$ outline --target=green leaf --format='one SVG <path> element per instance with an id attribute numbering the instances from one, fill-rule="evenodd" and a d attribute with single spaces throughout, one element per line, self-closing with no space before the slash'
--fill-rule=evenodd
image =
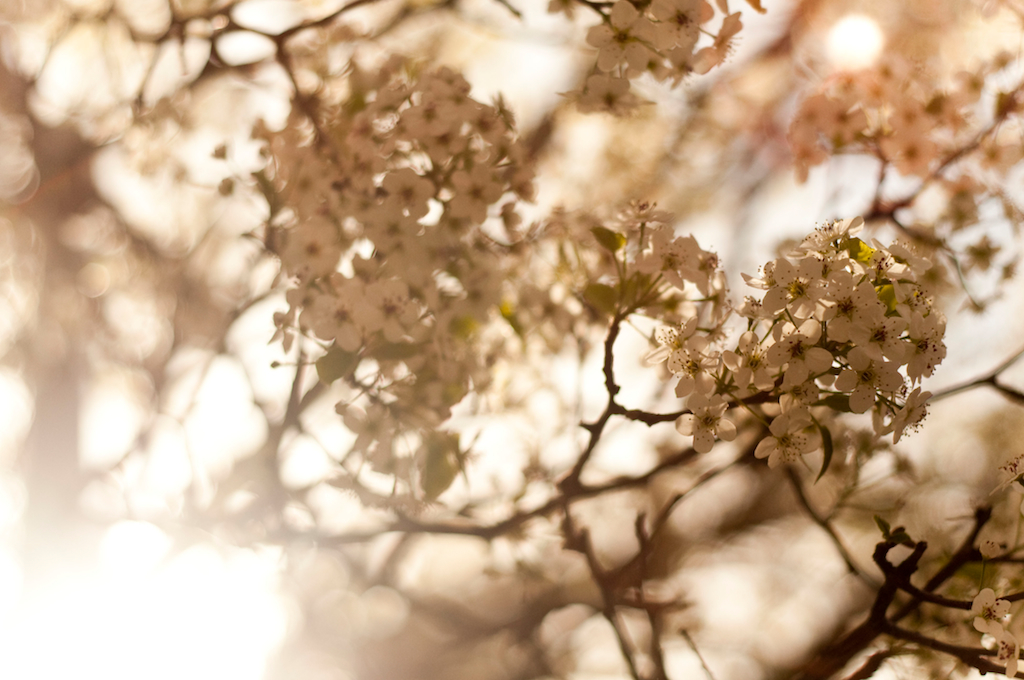
<path id="1" fill-rule="evenodd" d="M 626 237 L 621 234 L 600 226 L 595 226 L 590 230 L 599 244 L 608 251 L 615 253 L 625 245 L 626 241 Z"/>
<path id="2" fill-rule="evenodd" d="M 461 469 L 461 455 L 458 436 L 454 434 L 434 431 L 429 433 L 425 437 L 426 456 L 422 470 L 421 483 L 425 496 L 430 500 L 434 500 L 450 487 Z"/>
<path id="3" fill-rule="evenodd" d="M 894 543 L 901 544 L 909 546 L 913 546 L 913 541 L 904 529 L 895 531 L 889 536 L 888 540 Z"/>
<path id="4" fill-rule="evenodd" d="M 617 312 L 618 294 L 614 288 L 605 284 L 594 283 L 588 285 L 584 291 L 584 298 L 596 309 L 609 315 L 613 315 Z"/>
<path id="5" fill-rule="evenodd" d="M 622 298 L 626 305 L 631 305 L 635 303 L 638 292 L 639 292 L 636 277 L 631 277 L 623 281 L 622 288 L 623 286 Z"/>
<path id="6" fill-rule="evenodd" d="M 359 363 L 359 358 L 358 354 L 346 351 L 336 346 L 328 350 L 326 354 L 316 360 L 315 365 L 320 381 L 328 385 L 341 378 L 346 377 L 351 374 Z"/>
<path id="7" fill-rule="evenodd" d="M 502 316 L 520 338 L 524 338 L 525 331 L 515 312 L 515 309 L 509 301 L 503 301 L 500 306 L 499 310 Z"/>
<path id="8" fill-rule="evenodd" d="M 883 536 L 883 538 L 887 539 L 890 537 L 891 527 L 889 523 L 878 515 L 874 515 L 874 520 L 876 524 L 880 530 Z"/>
<path id="9" fill-rule="evenodd" d="M 981 582 L 985 572 L 985 561 L 969 561 L 957 571 L 957 576 L 967 579 L 967 582 Z"/>
<path id="10" fill-rule="evenodd" d="M 852 413 L 849 402 L 849 396 L 844 394 L 830 394 L 818 402 L 818 404 L 827 406 L 835 411 L 840 412 Z"/>
<path id="11" fill-rule="evenodd" d="M 416 355 L 419 351 L 419 346 L 412 343 L 385 343 L 375 349 L 374 356 L 379 359 L 386 360 L 402 360 L 410 358 Z"/>
<path id="12" fill-rule="evenodd" d="M 864 263 L 868 263 L 875 252 L 875 249 L 868 246 L 865 242 L 858 238 L 854 237 L 847 240 L 844 245 L 844 249 L 848 252 L 851 258 L 859 262 Z"/>
<path id="13" fill-rule="evenodd" d="M 825 425 L 818 424 L 818 428 L 822 438 L 824 455 L 823 460 L 822 467 L 815 481 L 816 482 L 821 479 L 829 467 L 833 456 L 834 450 L 833 440 L 829 429 Z"/>
<path id="14" fill-rule="evenodd" d="M 897 300 L 896 302 L 895 291 L 893 284 L 886 284 L 876 288 L 876 292 L 878 299 L 886 305 L 888 313 L 895 311 Z"/>
<path id="15" fill-rule="evenodd" d="M 463 340 L 469 339 L 475 332 L 479 328 L 479 324 L 473 316 L 468 314 L 452 318 L 449 324 L 449 331 L 456 337 Z"/>

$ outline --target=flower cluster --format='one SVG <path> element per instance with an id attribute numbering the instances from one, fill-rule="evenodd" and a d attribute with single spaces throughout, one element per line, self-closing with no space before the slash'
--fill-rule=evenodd
<path id="1" fill-rule="evenodd" d="M 664 362 L 677 381 L 676 396 L 686 398 L 689 412 L 677 421 L 679 432 L 694 436 L 694 448 L 701 452 L 710 450 L 715 436 L 730 440 L 735 427 L 722 416 L 728 407 L 759 405 L 758 417 L 768 418 L 767 404 L 775 404 L 776 413 L 755 453 L 773 466 L 796 460 L 819 447 L 822 419 L 828 412 L 872 413 L 876 436 L 892 434 L 894 443 L 924 418 L 929 394 L 918 385 L 945 357 L 945 318 L 932 307 L 932 299 L 919 277 L 930 264 L 902 244 L 870 246 L 856 236 L 864 222 L 858 218 L 829 223 L 808 237 L 792 255 L 767 263 L 760 277 L 745 276 L 748 284 L 765 292 L 760 300 L 748 298 L 737 314 L 745 318 L 747 328 L 731 346 L 710 338 L 723 336 L 721 310 L 700 319 L 695 314 L 677 326 L 659 329 L 655 335 L 658 347 L 646 356 L 648 363 Z M 649 259 L 659 252 L 667 280 L 684 279 L 701 288 L 709 285 L 706 272 L 695 266 L 698 250 L 685 239 L 675 239 L 672 249 L 662 244 L 636 265 L 649 267 Z M 701 320 L 710 324 L 711 332 L 702 332 Z"/>
<path id="2" fill-rule="evenodd" d="M 729 53 L 733 39 L 742 27 L 739 12 L 726 14 L 712 44 L 695 51 L 703 27 L 716 15 L 707 0 L 657 0 L 647 3 L 616 0 L 606 15 L 601 9 L 602 23 L 590 28 L 587 35 L 587 43 L 598 50 L 594 70 L 579 96 L 579 104 L 583 110 L 616 112 L 629 106 L 634 100 L 630 94 L 630 80 L 644 73 L 650 73 L 659 81 L 673 80 L 676 84 L 689 72 L 703 74 L 720 64 Z M 552 11 L 564 11 L 565 4 L 556 0 L 551 5 Z"/>
<path id="3" fill-rule="evenodd" d="M 948 89 L 935 89 L 934 78 L 897 54 L 875 69 L 838 74 L 827 80 L 815 92 L 804 99 L 790 126 L 789 139 L 800 179 L 805 179 L 809 168 L 824 161 L 828 155 L 849 150 L 873 150 L 905 175 L 926 176 L 943 155 L 947 155 L 976 133 L 975 126 L 968 123 L 974 120 L 986 77 L 1006 65 L 1007 59 L 1000 57 L 977 73 L 961 73 Z M 985 142 L 983 162 L 1007 168 L 1021 158 L 1020 145 L 1007 138 L 999 142 L 993 139 Z"/>
<path id="4" fill-rule="evenodd" d="M 499 100 L 493 107 L 471 99 L 468 81 L 448 68 L 419 72 L 416 65 L 395 58 L 370 73 L 352 65 L 346 96 L 339 101 L 319 102 L 313 129 L 296 115 L 287 127 L 279 132 L 261 130 L 272 160 L 260 178 L 273 214 L 266 245 L 280 257 L 283 272 L 295 285 L 288 294 L 289 310 L 276 316 L 279 332 L 287 348 L 298 333 L 314 338 L 329 354 L 318 366 L 325 381 L 358 376 L 357 393 L 370 398 L 369 411 L 339 404 L 350 425 L 373 422 L 375 430 L 391 430 L 387 438 L 376 437 L 374 454 L 364 456 L 376 469 L 394 471 L 389 456 L 398 426 L 428 433 L 448 417 L 451 407 L 470 391 L 487 385 L 493 350 L 480 331 L 499 308 L 509 267 L 515 266 L 516 200 L 532 196 L 532 173 L 514 133 L 511 114 Z M 368 452 L 367 441 L 355 448 Z"/>
<path id="5" fill-rule="evenodd" d="M 1006 91 L 993 88 L 992 83 L 1017 71 L 1017 61 L 1003 52 L 973 72 L 961 72 L 944 85 L 936 74 L 896 53 L 874 69 L 839 73 L 827 79 L 802 101 L 790 125 L 788 138 L 798 179 L 805 181 L 810 168 L 841 152 L 875 156 L 882 164 L 882 173 L 892 168 L 905 177 L 915 177 L 924 183 L 902 202 L 912 207 L 927 184 L 934 188 L 929 197 L 945 201 L 945 208 L 937 218 L 920 222 L 914 211 L 901 218 L 907 232 L 924 245 L 948 247 L 961 272 L 992 272 L 988 285 L 1009 280 L 1015 274 L 1015 264 L 1004 243 L 993 239 L 985 229 L 959 233 L 982 222 L 983 204 L 1001 204 L 1006 218 L 1015 223 L 1022 213 L 1006 180 L 1007 173 L 1024 158 L 1024 147 L 1020 145 L 1021 113 L 1024 108 L 1024 85 Z M 971 303 L 979 308 L 1000 293 L 994 285 L 991 294 L 971 296 Z"/>
<path id="6" fill-rule="evenodd" d="M 1017 671 L 1019 652 L 1019 644 L 1014 635 L 1005 629 L 1005 622 L 1009 614 L 1010 602 L 1003 599 L 996 599 L 994 591 L 990 588 L 983 588 L 972 602 L 971 612 L 975 617 L 973 622 L 975 629 L 985 635 L 989 635 L 994 639 L 996 656 L 999 663 L 1006 666 L 1006 677 L 1013 677 Z"/>
<path id="7" fill-rule="evenodd" d="M 542 337 L 548 349 L 557 353 L 565 342 L 588 335 L 590 324 L 603 324 L 618 308 L 643 311 L 647 316 L 676 324 L 693 305 L 688 299 L 695 296 L 703 298 L 723 315 L 725 304 L 725 281 L 715 254 L 701 249 L 693 237 L 676 237 L 671 226 L 672 217 L 648 202 L 635 202 L 610 215 L 586 210 L 569 212 L 556 209 L 548 219 L 533 226 L 526 239 L 533 254 L 520 271 L 515 287 L 508 289 L 502 311 L 518 332 Z M 622 258 L 628 260 L 631 273 L 622 288 Z"/>

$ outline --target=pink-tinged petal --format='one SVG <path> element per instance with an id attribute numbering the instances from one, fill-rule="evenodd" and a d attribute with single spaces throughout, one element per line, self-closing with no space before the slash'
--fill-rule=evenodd
<path id="1" fill-rule="evenodd" d="M 898 339 L 894 339 L 893 341 L 885 343 L 881 350 L 884 356 L 890 360 L 898 364 L 902 364 L 904 359 L 910 348 L 906 343 Z"/>
<path id="2" fill-rule="evenodd" d="M 766 391 L 772 389 L 775 384 L 775 380 L 765 368 L 761 368 L 753 373 L 754 385 L 760 390 Z"/>
<path id="3" fill-rule="evenodd" d="M 771 423 L 769 427 L 771 433 L 775 438 L 780 437 L 789 430 L 791 419 L 786 416 L 786 414 L 783 414 L 775 418 Z"/>
<path id="4" fill-rule="evenodd" d="M 386 340 L 391 343 L 398 343 L 405 335 L 404 330 L 400 325 L 393 321 L 388 320 L 383 326 L 383 332 Z"/>
<path id="5" fill-rule="evenodd" d="M 874 389 L 866 385 L 861 385 L 850 395 L 850 408 L 855 413 L 864 413 L 871 408 L 874 403 L 875 397 Z"/>
<path id="6" fill-rule="evenodd" d="M 816 450 L 822 446 L 822 442 L 820 434 L 815 430 L 812 436 L 808 436 L 807 434 L 801 434 L 794 436 L 794 440 L 796 443 L 796 447 L 801 454 L 809 453 Z"/>
<path id="7" fill-rule="evenodd" d="M 684 374 L 686 364 L 688 357 L 685 350 L 674 350 L 668 355 L 667 362 L 667 367 L 669 371 L 676 375 Z"/>
<path id="8" fill-rule="evenodd" d="M 642 359 L 643 364 L 646 366 L 653 366 L 662 363 L 664 363 L 671 353 L 671 349 L 666 346 L 662 346 L 648 352 Z"/>
<path id="9" fill-rule="evenodd" d="M 801 324 L 798 330 L 798 333 L 806 338 L 807 344 L 815 344 L 820 337 L 821 333 L 821 325 L 819 321 L 812 319 L 808 319 Z"/>
<path id="10" fill-rule="evenodd" d="M 700 429 L 693 436 L 693 448 L 699 453 L 706 453 L 711 451 L 714 445 L 715 439 L 714 435 L 709 431 L 705 429 Z"/>
<path id="11" fill-rule="evenodd" d="M 790 350 L 791 346 L 787 341 L 782 341 L 771 346 L 767 351 L 765 356 L 772 366 L 780 366 L 787 362 L 790 356 Z"/>
<path id="12" fill-rule="evenodd" d="M 800 261 L 797 268 L 798 275 L 803 278 L 814 279 L 820 277 L 822 273 L 822 263 L 812 257 L 807 257 Z"/>
<path id="13" fill-rule="evenodd" d="M 768 457 L 777 449 L 777 439 L 774 437 L 767 437 L 759 442 L 755 449 L 755 458 L 762 459 Z"/>
<path id="14" fill-rule="evenodd" d="M 767 291 L 763 299 L 762 304 L 764 309 L 773 314 L 783 309 L 786 305 L 788 301 L 788 295 L 786 291 L 779 287 L 773 287 Z"/>
<path id="15" fill-rule="evenodd" d="M 994 590 L 991 588 L 983 588 L 978 594 L 972 603 L 972 612 L 979 613 L 985 609 L 993 606 L 996 600 Z"/>
<path id="16" fill-rule="evenodd" d="M 697 317 L 693 316 L 688 319 L 682 326 L 679 332 L 679 337 L 688 338 L 693 335 L 697 328 Z"/>
<path id="17" fill-rule="evenodd" d="M 351 324 L 347 324 L 338 331 L 336 338 L 337 344 L 344 350 L 348 352 L 354 352 L 359 349 L 362 343 L 361 335 L 358 332 Z"/>
<path id="18" fill-rule="evenodd" d="M 699 409 L 708 407 L 711 402 L 705 394 L 697 392 L 694 392 L 687 401 L 687 407 L 693 412 L 695 412 Z"/>
<path id="19" fill-rule="evenodd" d="M 848 392 L 856 388 L 858 381 L 858 375 L 854 370 L 844 369 L 835 382 L 834 386 L 836 390 L 843 392 Z"/>
<path id="20" fill-rule="evenodd" d="M 638 17 L 639 13 L 635 6 L 627 0 L 620 0 L 613 6 L 610 18 L 613 26 L 620 30 L 628 29 Z"/>
<path id="21" fill-rule="evenodd" d="M 794 362 L 789 365 L 784 374 L 783 386 L 784 390 L 797 385 L 806 381 L 809 376 L 809 369 L 805 362 Z"/>
<path id="22" fill-rule="evenodd" d="M 872 343 L 862 347 L 863 350 L 868 357 L 872 360 L 880 363 L 884 361 L 884 357 L 881 348 L 877 345 Z"/>
<path id="23" fill-rule="evenodd" d="M 871 361 L 867 353 L 861 347 L 855 347 L 848 353 L 847 360 L 851 367 L 856 371 L 862 371 L 870 365 Z"/>
<path id="24" fill-rule="evenodd" d="M 713 391 L 715 384 L 714 377 L 705 372 L 702 372 L 697 374 L 695 381 L 696 388 L 703 394 L 708 394 Z"/>
<path id="25" fill-rule="evenodd" d="M 772 272 L 775 281 L 779 286 L 784 287 L 791 283 L 796 276 L 797 272 L 796 267 L 789 261 L 780 257 L 772 262 L 773 268 Z"/>
<path id="26" fill-rule="evenodd" d="M 812 373 L 817 374 L 825 371 L 831 367 L 833 358 L 830 352 L 824 348 L 816 347 L 812 347 L 806 351 L 805 358 L 805 362 Z"/>
<path id="27" fill-rule="evenodd" d="M 1003 627 L 1002 624 L 996 621 L 988 620 L 978 617 L 975 621 L 975 626 L 978 631 L 984 634 L 988 634 L 998 638 L 1003 631 Z M 977 624 L 980 619 L 981 625 Z"/>
<path id="28" fill-rule="evenodd" d="M 801 297 L 791 303 L 790 304 L 790 310 L 795 317 L 799 319 L 806 319 L 812 316 L 815 310 L 816 305 L 815 302 L 806 297 Z"/>
<path id="29" fill-rule="evenodd" d="M 600 24 L 590 28 L 587 34 L 586 42 L 593 47 L 600 48 L 610 43 L 614 37 L 614 33 L 611 28 L 604 24 Z"/>
<path id="30" fill-rule="evenodd" d="M 627 45 L 624 50 L 624 55 L 627 63 L 633 68 L 639 70 L 645 69 L 651 59 L 652 55 L 649 49 L 640 43 L 636 42 Z M 682 288 L 685 286 L 678 286 L 677 287 Z"/>
<path id="31" fill-rule="evenodd" d="M 827 336 L 830 341 L 839 342 L 847 342 L 850 338 L 850 329 L 853 325 L 851 321 L 843 317 L 837 317 L 828 322 L 827 329 Z"/>
<path id="32" fill-rule="evenodd" d="M 675 427 L 680 434 L 688 436 L 692 435 L 694 431 L 694 426 L 696 422 L 696 418 L 691 414 L 684 414 L 675 421 Z"/>
<path id="33" fill-rule="evenodd" d="M 881 391 L 896 393 L 904 384 L 903 378 L 890 364 L 879 368 L 880 374 L 876 381 L 878 387 Z"/>
<path id="34" fill-rule="evenodd" d="M 768 287 L 764 280 L 760 278 L 757 278 L 745 273 L 741 273 L 741 276 L 749 287 L 757 288 L 763 290 L 767 289 Z"/>
<path id="35" fill-rule="evenodd" d="M 738 370 L 742 364 L 742 357 L 738 354 L 730 350 L 726 350 L 722 352 L 722 359 L 725 366 L 732 371 Z"/>
<path id="36" fill-rule="evenodd" d="M 676 397 L 683 398 L 692 393 L 695 385 L 695 380 L 690 376 L 684 375 L 680 377 L 680 379 L 675 389 Z"/>
<path id="37" fill-rule="evenodd" d="M 611 71 L 617 67 L 623 54 L 623 49 L 609 45 L 601 49 L 598 56 L 597 65 L 600 70 L 606 72 Z"/>

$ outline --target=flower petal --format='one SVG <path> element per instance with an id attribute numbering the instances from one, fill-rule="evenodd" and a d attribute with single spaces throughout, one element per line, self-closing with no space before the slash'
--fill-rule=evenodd
<path id="1" fill-rule="evenodd" d="M 675 428 L 680 434 L 688 436 L 692 435 L 694 431 L 694 426 L 696 422 L 696 418 L 691 414 L 682 414 L 675 422 Z"/>
<path id="2" fill-rule="evenodd" d="M 706 453 L 711 451 L 715 442 L 715 438 L 712 432 L 706 429 L 700 429 L 693 435 L 693 448 L 699 453 Z"/>

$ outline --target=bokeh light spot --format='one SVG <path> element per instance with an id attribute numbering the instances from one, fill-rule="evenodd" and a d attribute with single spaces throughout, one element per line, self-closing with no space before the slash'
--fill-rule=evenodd
<path id="1" fill-rule="evenodd" d="M 860 14 L 849 14 L 835 23 L 829 31 L 826 43 L 828 58 L 836 67 L 846 70 L 857 70 L 870 67 L 877 61 L 884 45 L 884 36 L 877 22 L 868 16 Z"/>

